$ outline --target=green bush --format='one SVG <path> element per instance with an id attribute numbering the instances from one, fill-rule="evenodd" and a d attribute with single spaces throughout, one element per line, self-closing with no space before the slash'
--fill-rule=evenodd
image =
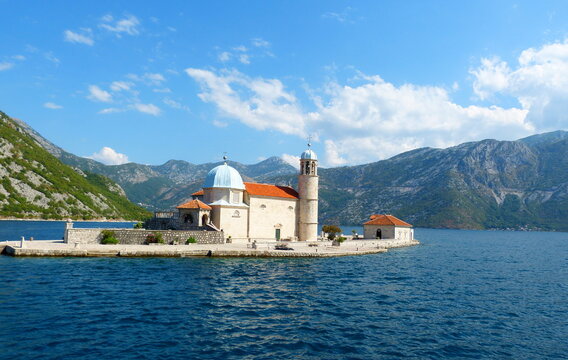
<path id="1" fill-rule="evenodd" d="M 336 234 L 343 232 L 342 231 L 340 227 L 335 225 L 324 225 L 322 228 L 323 232 L 328 234 L 328 239 L 330 240 L 334 240 L 336 236 Z"/>
<path id="2" fill-rule="evenodd" d="M 155 234 L 151 233 L 152 234 L 148 234 L 146 238 L 146 242 L 147 244 L 156 243 L 164 244 L 165 242 L 163 239 L 162 234 L 160 233 Z"/>
<path id="3" fill-rule="evenodd" d="M 111 230 L 104 230 L 100 232 L 102 235 L 101 244 L 118 244 L 119 242 L 117 238 L 115 236 L 115 232 Z"/>
<path id="4" fill-rule="evenodd" d="M 186 244 L 197 243 L 197 241 L 194 237 L 190 237 L 186 240 Z"/>
<path id="5" fill-rule="evenodd" d="M 340 243 L 341 243 L 345 241 L 346 239 L 346 237 L 340 236 L 335 240 Z"/>
<path id="6" fill-rule="evenodd" d="M 134 229 L 143 229 L 144 223 L 139 221 L 140 222 L 138 222 L 135 224 L 133 226 Z"/>

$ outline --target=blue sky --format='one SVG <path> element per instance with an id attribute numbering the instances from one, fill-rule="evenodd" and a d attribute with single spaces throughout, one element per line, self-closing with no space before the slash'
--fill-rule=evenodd
<path id="1" fill-rule="evenodd" d="M 271 156 L 282 156 L 291 162 L 304 148 L 309 134 L 323 166 L 351 165 L 379 160 L 421 146 L 444 147 L 484 138 L 511 139 L 568 127 L 568 3 L 564 1 L 486 1 L 464 2 L 436 1 L 252 1 L 165 2 L 117 1 L 78 2 L 60 1 L 0 1 L 1 18 L 0 31 L 0 109 L 13 117 L 21 118 L 54 143 L 75 154 L 111 163 L 134 162 L 157 165 L 173 158 L 199 163 L 219 160 L 225 151 L 234 160 L 250 164 Z"/>

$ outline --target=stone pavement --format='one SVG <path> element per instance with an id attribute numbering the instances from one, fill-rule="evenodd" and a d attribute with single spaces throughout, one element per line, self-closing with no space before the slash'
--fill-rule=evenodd
<path id="1" fill-rule="evenodd" d="M 66 244 L 61 241 L 35 241 L 25 241 L 23 247 L 20 246 L 20 241 L 0 242 L 0 252 L 4 246 L 4 254 L 12 256 L 19 256 L 94 257 L 100 256 L 111 257 L 178 257 L 201 256 L 224 257 L 324 257 L 371 254 L 386 252 L 390 248 L 417 245 L 419 241 L 371 240 L 359 240 L 347 241 L 338 246 L 332 246 L 330 241 L 320 241 L 311 243 L 301 242 L 290 242 L 286 244 L 294 250 L 274 250 L 275 243 L 258 243 L 256 249 L 252 248 L 250 244 L 199 244 L 177 245 L 119 245 L 83 244 Z"/>

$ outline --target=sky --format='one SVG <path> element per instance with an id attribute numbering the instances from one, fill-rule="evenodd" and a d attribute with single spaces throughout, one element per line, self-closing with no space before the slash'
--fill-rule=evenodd
<path id="1" fill-rule="evenodd" d="M 375 162 L 418 147 L 445 147 L 488 138 L 512 140 L 538 133 L 568 129 L 568 1 L 469 1 L 208 1 L 0 1 L 0 110 L 29 124 L 50 141 L 72 153 L 110 164 L 133 162 L 158 165 L 174 158 L 198 164 L 219 161 L 225 153 L 234 161 L 251 164 L 276 155 L 295 165 L 309 138 L 322 166 L 332 167 Z"/>

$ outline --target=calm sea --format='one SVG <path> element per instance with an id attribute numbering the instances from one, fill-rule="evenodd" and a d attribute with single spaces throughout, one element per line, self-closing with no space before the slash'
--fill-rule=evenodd
<path id="1" fill-rule="evenodd" d="M 22 258 L 0 257 L 0 358 L 5 359 L 291 359 L 393 359 L 405 357 L 420 359 L 459 358 L 496 359 L 568 359 L 568 233 L 462 231 L 416 229 L 416 237 L 423 242 L 420 246 L 392 250 L 385 254 L 319 259 L 187 258 L 179 259 L 87 258 Z M 18 238 L 22 231 L 15 229 L 11 234 L 2 237 Z"/>

